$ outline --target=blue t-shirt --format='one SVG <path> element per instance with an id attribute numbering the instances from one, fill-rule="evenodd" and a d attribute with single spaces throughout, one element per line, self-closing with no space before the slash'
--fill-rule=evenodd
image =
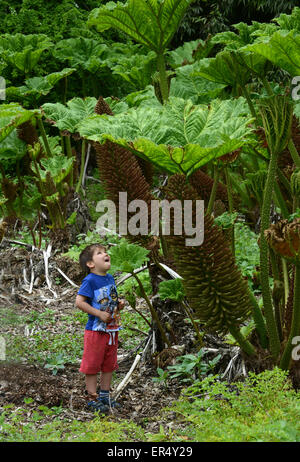
<path id="1" fill-rule="evenodd" d="M 98 275 L 90 272 L 83 280 L 78 292 L 78 294 L 87 297 L 87 302 L 93 307 L 100 310 L 105 311 L 110 313 L 113 319 L 109 324 L 102 321 L 96 316 L 88 314 L 88 321 L 85 328 L 87 330 L 97 331 L 114 332 L 122 328 L 119 326 L 118 319 L 113 315 L 118 305 L 118 298 L 117 291 L 114 279 L 112 275 L 108 274 L 105 276 Z"/>

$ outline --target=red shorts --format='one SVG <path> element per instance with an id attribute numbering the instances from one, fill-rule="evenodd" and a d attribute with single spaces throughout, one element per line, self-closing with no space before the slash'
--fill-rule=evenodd
<path id="1" fill-rule="evenodd" d="M 118 369 L 117 359 L 118 337 L 118 332 L 115 332 L 114 344 L 109 344 L 110 338 L 110 334 L 104 332 L 85 330 L 84 339 L 84 350 L 81 365 L 79 371 L 85 374 L 89 374 L 94 375 L 101 371 L 104 372 L 111 372 Z"/>

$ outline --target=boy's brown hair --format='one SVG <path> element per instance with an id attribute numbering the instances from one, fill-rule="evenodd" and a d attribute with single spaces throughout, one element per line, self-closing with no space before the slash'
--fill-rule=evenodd
<path id="1" fill-rule="evenodd" d="M 79 262 L 82 269 L 87 275 L 90 271 L 89 267 L 87 265 L 88 262 L 92 260 L 95 250 L 100 249 L 106 250 L 105 246 L 101 244 L 97 243 L 95 244 L 91 244 L 81 251 L 79 258 Z"/>

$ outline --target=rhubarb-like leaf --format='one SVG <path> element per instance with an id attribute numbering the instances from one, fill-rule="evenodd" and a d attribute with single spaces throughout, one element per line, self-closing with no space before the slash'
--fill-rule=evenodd
<path id="1" fill-rule="evenodd" d="M 171 79 L 170 96 L 173 96 L 185 99 L 191 99 L 196 104 L 201 104 L 208 103 L 219 95 L 225 87 L 227 85 L 211 81 L 197 74 L 198 62 L 194 65 L 185 65 L 176 69 L 176 78 Z"/>
<path id="2" fill-rule="evenodd" d="M 42 106 L 45 115 L 48 120 L 56 125 L 60 131 L 66 130 L 72 133 L 78 132 L 77 125 L 86 117 L 94 113 L 94 109 L 98 99 L 91 97 L 83 98 L 73 98 L 72 100 L 68 101 L 66 106 L 60 103 L 47 103 Z"/>
<path id="3" fill-rule="evenodd" d="M 289 31 L 279 30 L 270 37 L 266 37 L 262 42 L 254 43 L 245 47 L 249 51 L 257 53 L 267 59 L 280 68 L 288 72 L 292 76 L 296 76 L 300 75 L 300 33 L 293 30 Z"/>
<path id="4" fill-rule="evenodd" d="M 35 77 L 25 80 L 25 85 L 20 87 L 14 87 L 7 89 L 7 94 L 12 94 L 12 92 L 18 97 L 32 96 L 36 99 L 43 95 L 47 95 L 55 85 L 58 81 L 74 72 L 76 69 L 65 68 L 62 71 L 53 73 L 43 77 Z"/>
<path id="5" fill-rule="evenodd" d="M 31 119 L 38 114 L 38 111 L 27 110 L 22 107 L 17 103 L 6 104 L 0 105 L 0 143 L 17 127 L 27 121 Z"/>
<path id="6" fill-rule="evenodd" d="M 114 269 L 120 271 L 127 273 L 132 273 L 136 269 L 140 268 L 143 264 L 149 260 L 147 256 L 150 251 L 138 245 L 134 244 L 130 244 L 125 241 L 121 241 L 117 246 L 114 246 L 108 251 L 112 261 L 113 268 L 112 272 L 114 272 Z"/>
<path id="7" fill-rule="evenodd" d="M 125 147 L 141 157 L 149 160 L 159 167 L 172 173 L 179 172 L 189 174 L 212 159 L 216 158 L 240 148 L 246 143 L 252 130 L 249 125 L 253 120 L 249 114 L 247 105 L 243 98 L 222 101 L 218 100 L 212 101 L 210 107 L 193 105 L 191 101 L 186 101 L 173 97 L 167 105 L 158 107 L 140 107 L 114 116 L 94 115 L 83 120 L 78 126 L 78 131 L 82 137 L 102 143 L 107 139 Z"/>
<path id="8" fill-rule="evenodd" d="M 122 31 L 133 39 L 159 54 L 167 47 L 171 39 L 178 28 L 180 22 L 186 10 L 193 0 L 129 0 L 125 4 L 118 2 L 109 2 L 99 8 L 93 10 L 90 14 L 88 21 L 88 26 L 95 26 L 100 33 L 112 27 Z"/>

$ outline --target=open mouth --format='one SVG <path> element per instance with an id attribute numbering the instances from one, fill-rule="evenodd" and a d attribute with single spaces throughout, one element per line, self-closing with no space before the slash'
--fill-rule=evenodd
<path id="1" fill-rule="evenodd" d="M 106 262 L 110 262 L 110 258 L 108 257 L 106 257 L 104 261 Z"/>

